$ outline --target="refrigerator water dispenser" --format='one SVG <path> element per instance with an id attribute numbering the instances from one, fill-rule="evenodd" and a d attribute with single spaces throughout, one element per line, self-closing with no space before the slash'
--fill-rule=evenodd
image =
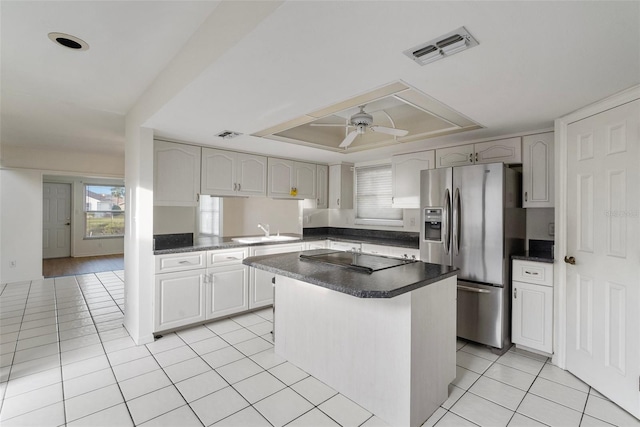
<path id="1" fill-rule="evenodd" d="M 433 241 L 439 242 L 442 241 L 442 208 L 424 208 L 424 240 Z"/>

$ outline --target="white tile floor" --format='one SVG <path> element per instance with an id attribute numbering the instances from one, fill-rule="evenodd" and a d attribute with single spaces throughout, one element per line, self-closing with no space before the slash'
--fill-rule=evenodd
<path id="1" fill-rule="evenodd" d="M 19 425 L 54 426 L 125 426 L 129 425 L 202 426 L 385 426 L 384 422 L 324 384 L 275 354 L 270 336 L 272 315 L 270 308 L 169 334 L 147 346 L 136 346 L 122 326 L 124 290 L 122 270 L 0 286 L 0 424 L 4 427 Z M 546 358 L 512 349 L 500 358 L 478 345 L 458 342 L 457 378 L 450 387 L 449 398 L 424 425 L 437 426 L 640 426 L 638 421 L 570 374 L 551 365 Z"/>

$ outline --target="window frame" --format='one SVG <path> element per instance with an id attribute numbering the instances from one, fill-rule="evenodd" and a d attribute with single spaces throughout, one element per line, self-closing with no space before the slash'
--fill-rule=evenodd
<path id="1" fill-rule="evenodd" d="M 383 168 L 388 168 L 390 174 L 392 174 L 392 167 L 391 162 L 375 163 L 357 166 L 356 164 L 354 171 L 354 224 L 358 225 L 373 226 L 404 227 L 404 210 L 401 208 L 394 208 L 390 206 L 387 208 L 399 210 L 400 215 L 400 219 L 370 218 L 359 217 L 358 194 L 358 170 L 378 168 L 385 167 Z M 391 175 L 390 180 L 393 181 L 393 176 Z M 391 192 L 390 197 L 393 197 Z"/>
<path id="2" fill-rule="evenodd" d="M 88 214 L 103 213 L 107 213 L 111 214 L 116 213 L 121 214 L 123 218 L 125 217 L 126 207 L 126 189 L 124 184 L 121 185 L 96 183 L 83 183 L 83 218 L 84 216 L 83 240 L 111 239 L 116 238 L 124 238 L 126 230 L 121 234 L 106 235 L 92 236 L 88 235 Z M 112 188 L 117 187 L 122 188 L 125 192 L 122 197 L 125 204 L 125 209 L 118 211 L 112 209 L 108 210 L 89 210 L 87 204 L 87 193 L 89 187 L 105 187 Z"/>

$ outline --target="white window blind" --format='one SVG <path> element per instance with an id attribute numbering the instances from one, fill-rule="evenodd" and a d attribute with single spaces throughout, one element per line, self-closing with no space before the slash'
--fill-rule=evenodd
<path id="1" fill-rule="evenodd" d="M 387 222 L 391 225 L 400 225 L 403 218 L 403 209 L 392 208 L 392 170 L 391 165 L 376 165 L 378 166 L 360 167 L 356 168 L 356 220 L 363 222 Z"/>

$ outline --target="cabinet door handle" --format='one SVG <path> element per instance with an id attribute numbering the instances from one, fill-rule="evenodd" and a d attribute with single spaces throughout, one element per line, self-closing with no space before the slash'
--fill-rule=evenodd
<path id="1" fill-rule="evenodd" d="M 537 272 L 534 272 L 526 270 L 525 269 L 525 273 L 529 275 L 533 275 L 536 276 L 540 273 Z"/>
<path id="2" fill-rule="evenodd" d="M 235 257 L 231 256 L 226 257 L 227 260 L 239 260 L 240 258 Z"/>
<path id="3" fill-rule="evenodd" d="M 238 183 L 238 191 L 241 191 L 241 183 Z"/>
<path id="4" fill-rule="evenodd" d="M 473 163 L 473 155 L 471 152 L 469 155 L 469 162 L 472 163 Z"/>
<path id="5" fill-rule="evenodd" d="M 525 192 L 525 202 L 529 201 L 528 200 L 528 192 Z"/>
<path id="6" fill-rule="evenodd" d="M 475 161 L 477 164 L 478 160 L 478 153 L 476 153 L 475 156 Z"/>
<path id="7" fill-rule="evenodd" d="M 517 299 L 517 288 L 514 288 L 514 296 L 513 294 L 514 299 Z"/>
<path id="8" fill-rule="evenodd" d="M 340 200 L 338 197 L 337 201 L 337 205 L 340 206 Z"/>

